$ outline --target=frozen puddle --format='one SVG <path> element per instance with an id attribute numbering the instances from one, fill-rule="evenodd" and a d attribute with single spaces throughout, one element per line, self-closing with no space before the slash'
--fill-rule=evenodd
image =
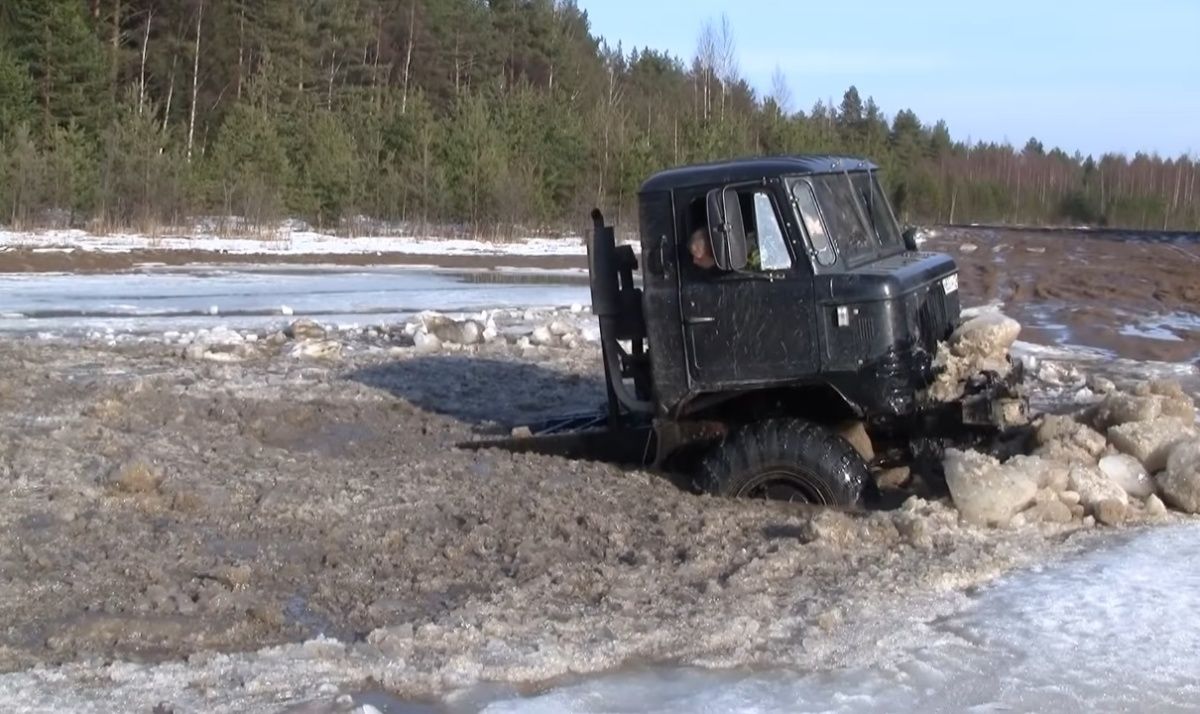
<path id="1" fill-rule="evenodd" d="M 612 675 L 549 691 L 533 698 L 495 700 L 482 708 L 487 713 L 615 712 L 712 713 L 958 711 L 992 712 L 1109 711 L 1195 711 L 1200 708 L 1200 627 L 1195 622 L 1200 606 L 1200 573 L 1190 555 L 1200 546 L 1200 526 L 1182 526 L 1129 534 L 1102 549 L 1004 579 L 980 593 L 972 606 L 958 615 L 929 625 L 928 645 L 891 657 L 889 664 L 817 674 L 778 672 L 714 673 L 691 669 L 654 670 Z"/>
<path id="2" fill-rule="evenodd" d="M 394 323 L 421 311 L 470 312 L 488 308 L 589 304 L 587 281 L 576 275 L 539 272 L 451 272 L 427 268 L 248 267 L 160 269 L 111 274 L 41 274 L 0 276 L 0 331 L 70 334 L 84 331 L 147 332 L 223 326 L 238 330 L 284 324 L 300 317 L 309 317 L 325 324 Z"/>

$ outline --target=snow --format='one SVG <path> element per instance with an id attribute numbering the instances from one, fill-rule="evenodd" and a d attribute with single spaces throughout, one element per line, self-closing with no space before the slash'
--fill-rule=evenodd
<path id="1" fill-rule="evenodd" d="M 190 235 L 151 236 L 137 233 L 98 235 L 79 230 L 57 230 L 34 232 L 19 232 L 0 230 L 0 251 L 25 247 L 40 252 L 69 252 L 74 250 L 119 253 L 141 250 L 183 250 L 235 254 L 288 255 L 375 254 L 389 253 L 448 256 L 477 255 L 566 256 L 586 254 L 584 243 L 577 236 L 533 237 L 506 242 L 472 239 L 381 235 L 345 237 L 285 226 L 273 234 L 262 237 L 223 237 L 206 231 L 197 231 Z"/>

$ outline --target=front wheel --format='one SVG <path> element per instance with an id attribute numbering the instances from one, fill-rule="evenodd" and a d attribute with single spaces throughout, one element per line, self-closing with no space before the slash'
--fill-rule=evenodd
<path id="1" fill-rule="evenodd" d="M 778 500 L 834 506 L 853 506 L 859 504 L 870 478 L 869 467 L 856 450 L 843 438 L 821 426 L 797 419 L 771 419 L 740 427 L 715 446 L 701 463 L 696 485 L 703 491 L 718 496 Z"/>

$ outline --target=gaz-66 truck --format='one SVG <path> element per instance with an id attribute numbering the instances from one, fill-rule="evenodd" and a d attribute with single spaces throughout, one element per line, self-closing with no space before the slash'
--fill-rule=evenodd
<path id="1" fill-rule="evenodd" d="M 875 494 L 871 469 L 923 462 L 935 470 L 944 446 L 964 443 L 998 451 L 1024 438 L 1005 426 L 1006 415 L 1023 409 L 1017 368 L 1004 377 L 984 372 L 969 380 L 960 399 L 939 403 L 923 396 L 935 376 L 934 354 L 960 320 L 957 266 L 949 255 L 920 251 L 912 235 L 902 234 L 871 162 L 853 157 L 790 156 L 741 160 L 667 170 L 650 177 L 639 190 L 640 256 L 628 245 L 617 245 L 599 210 L 593 212 L 594 232 L 588 246 L 592 309 L 599 322 L 608 396 L 607 413 L 568 417 L 532 427 L 531 436 L 470 444 L 644 464 L 678 475 L 695 489 L 718 495 L 794 500 L 827 505 L 855 505 Z M 871 464 L 838 433 L 852 422 L 862 423 L 874 446 Z"/>

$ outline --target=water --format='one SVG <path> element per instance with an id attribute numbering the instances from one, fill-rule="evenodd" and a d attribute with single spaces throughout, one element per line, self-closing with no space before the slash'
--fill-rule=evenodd
<path id="1" fill-rule="evenodd" d="M 48 274 L 0 276 L 0 331 L 47 332 L 58 334 L 86 331 L 147 332 L 205 327 L 257 328 L 306 317 L 333 324 L 377 324 L 397 321 L 422 310 L 465 312 L 502 307 L 561 306 L 590 303 L 588 289 L 581 276 L 549 273 L 459 273 L 429 269 L 395 268 L 288 268 L 255 266 L 220 268 L 167 268 L 115 274 Z M 284 305 L 294 314 L 284 315 Z"/>
<path id="2" fill-rule="evenodd" d="M 898 712 L 1200 711 L 1200 629 L 1194 616 L 1200 609 L 1200 575 L 1191 556 L 1200 544 L 1200 526 L 1188 525 L 1123 535 L 1106 547 L 1050 566 L 1009 576 L 982 592 L 971 606 L 954 617 L 928 625 L 927 645 L 890 657 L 888 664 L 822 673 L 788 672 L 711 672 L 695 669 L 653 669 L 610 675 L 564 686 L 533 697 L 503 697 L 484 704 L 480 710 L 489 714 L 636 712 L 677 713 Z"/>

